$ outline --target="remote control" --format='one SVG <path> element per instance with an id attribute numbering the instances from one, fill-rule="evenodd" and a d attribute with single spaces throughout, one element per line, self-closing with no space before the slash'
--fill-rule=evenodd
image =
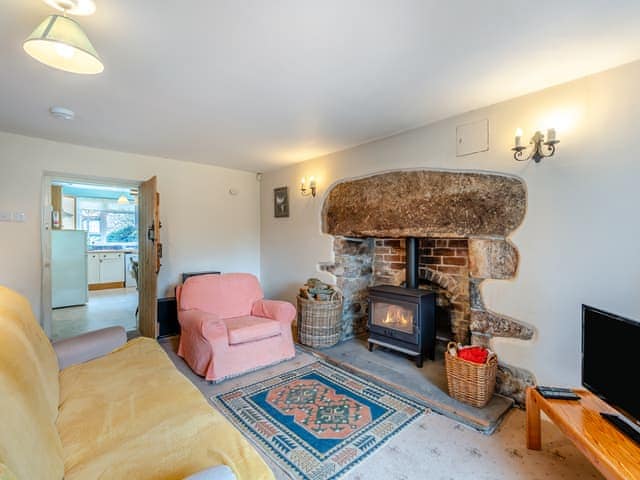
<path id="1" fill-rule="evenodd" d="M 578 400 L 581 398 L 573 392 L 554 392 L 540 391 L 540 393 L 544 398 L 548 399 L 571 400 Z"/>
<path id="2" fill-rule="evenodd" d="M 554 387 L 542 386 L 538 386 L 537 388 L 538 390 L 542 390 L 550 392 L 559 392 L 572 393 L 573 391 L 572 389 L 564 387 Z"/>
<path id="3" fill-rule="evenodd" d="M 620 431 L 640 446 L 640 427 L 636 425 L 631 423 L 622 417 L 616 414 L 601 412 L 600 414 L 603 418 L 609 422 Z"/>

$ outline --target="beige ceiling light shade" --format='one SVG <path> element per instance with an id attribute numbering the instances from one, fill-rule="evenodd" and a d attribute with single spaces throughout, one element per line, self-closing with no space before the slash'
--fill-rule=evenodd
<path id="1" fill-rule="evenodd" d="M 104 67 L 95 49 L 78 23 L 69 17 L 58 15 L 51 15 L 38 26 L 23 44 L 24 50 L 35 59 L 51 67 L 69 72 L 81 74 L 97 74 L 103 71 Z"/>

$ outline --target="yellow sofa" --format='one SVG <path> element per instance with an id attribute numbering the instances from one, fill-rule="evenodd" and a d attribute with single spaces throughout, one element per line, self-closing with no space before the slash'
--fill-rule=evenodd
<path id="1" fill-rule="evenodd" d="M 128 479 L 179 480 L 216 465 L 228 465 L 239 480 L 273 480 L 273 474 L 255 450 L 223 416 L 211 407 L 191 382 L 179 373 L 157 342 L 142 338 L 131 341 L 105 356 L 60 370 L 52 345 L 34 318 L 27 300 L 9 289 L 0 286 L 0 480 L 107 480 Z"/>

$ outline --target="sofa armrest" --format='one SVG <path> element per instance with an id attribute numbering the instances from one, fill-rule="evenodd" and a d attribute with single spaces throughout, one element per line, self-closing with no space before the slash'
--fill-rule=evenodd
<path id="1" fill-rule="evenodd" d="M 228 466 L 224 465 L 220 465 L 196 473 L 182 480 L 236 480 L 237 478 L 233 472 Z"/>
<path id="2" fill-rule="evenodd" d="M 106 355 L 127 342 L 126 332 L 123 327 L 116 326 L 90 332 L 53 343 L 53 347 L 58 358 L 59 368 L 63 369 L 74 364 L 81 363 Z"/>
<path id="3" fill-rule="evenodd" d="M 296 315 L 296 309 L 290 302 L 271 300 L 266 300 L 262 299 L 255 302 L 252 309 L 252 315 L 262 317 L 269 318 L 281 322 L 286 326 L 290 326 Z"/>

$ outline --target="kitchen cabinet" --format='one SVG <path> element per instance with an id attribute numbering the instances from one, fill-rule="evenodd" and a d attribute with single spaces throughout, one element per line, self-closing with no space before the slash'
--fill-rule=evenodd
<path id="1" fill-rule="evenodd" d="M 100 283 L 100 271 L 99 254 L 95 253 L 87 253 L 88 262 L 87 260 L 88 272 L 88 282 L 91 286 L 91 284 L 96 284 Z"/>
<path id="2" fill-rule="evenodd" d="M 92 286 L 91 290 L 105 288 L 114 288 L 118 285 L 112 285 L 120 283 L 124 287 L 125 277 L 125 254 L 121 252 L 109 252 L 105 253 L 99 252 L 89 252 L 87 255 L 87 270 L 88 284 Z"/>
<path id="3" fill-rule="evenodd" d="M 124 274 L 124 253 L 99 253 L 100 265 L 100 283 L 124 282 L 125 279 Z"/>

